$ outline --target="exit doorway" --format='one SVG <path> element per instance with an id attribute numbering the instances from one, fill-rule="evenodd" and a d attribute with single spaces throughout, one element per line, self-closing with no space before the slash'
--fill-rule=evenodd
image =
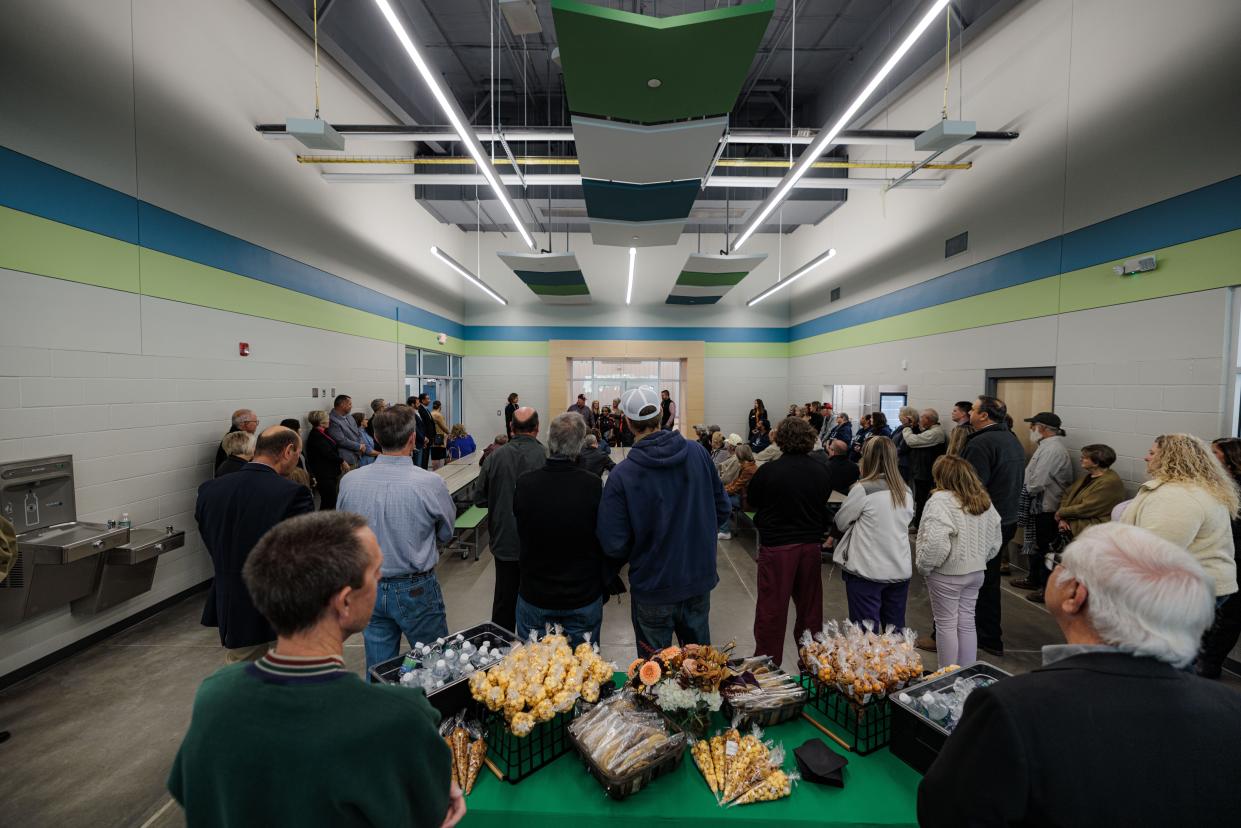
<path id="1" fill-rule="evenodd" d="M 1050 367 L 987 370 L 986 375 L 987 394 L 1003 400 L 1014 423 L 1013 430 L 1021 442 L 1027 457 L 1031 456 L 1036 446 L 1024 421 L 1039 412 L 1054 411 L 1055 367 Z"/>

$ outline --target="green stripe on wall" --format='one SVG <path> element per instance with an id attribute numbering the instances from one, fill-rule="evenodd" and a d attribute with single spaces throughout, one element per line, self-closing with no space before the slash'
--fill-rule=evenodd
<path id="1" fill-rule="evenodd" d="M 397 342 L 461 355 L 462 341 L 451 337 L 444 346 L 435 341 L 438 333 L 270 284 L 5 207 L 0 207 L 0 267 L 87 285 L 175 301 L 388 342 Z"/>
<path id="2" fill-rule="evenodd" d="M 1115 274 L 1110 263 L 1063 274 L 1059 308 L 1060 312 L 1071 312 L 1241 284 L 1241 230 L 1235 230 L 1162 249 L 1134 255 L 1126 258 L 1154 254 L 1157 258 L 1157 270 L 1123 277 Z"/>
<path id="3" fill-rule="evenodd" d="M 106 288 L 134 293 L 138 293 L 138 247 L 133 244 L 4 207 L 0 207 L 0 267 Z"/>
<path id="4" fill-rule="evenodd" d="M 454 337 L 448 337 L 445 344 L 440 344 L 437 340 L 438 333 L 404 323 L 399 323 L 398 337 L 401 344 L 428 349 L 460 356 L 464 353 L 464 341 Z"/>
<path id="5" fill-rule="evenodd" d="M 705 357 L 710 358 L 742 357 L 755 358 L 786 358 L 790 355 L 788 343 L 705 342 Z"/>
<path id="6" fill-rule="evenodd" d="M 790 356 L 800 356 L 968 329 L 1054 314 L 1058 308 L 1060 275 L 899 315 L 797 341 L 790 345 Z"/>
<path id="7" fill-rule="evenodd" d="M 310 327 L 390 342 L 397 341 L 397 321 L 339 305 L 285 288 L 248 278 L 148 249 L 141 249 L 142 292 L 147 295 L 190 304 L 257 316 Z"/>

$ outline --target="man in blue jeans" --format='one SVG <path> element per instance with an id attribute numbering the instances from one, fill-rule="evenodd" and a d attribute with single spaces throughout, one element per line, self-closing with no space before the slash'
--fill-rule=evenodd
<path id="1" fill-rule="evenodd" d="M 628 391 L 621 399 L 621 412 L 636 438 L 627 458 L 609 473 L 599 510 L 597 534 L 605 555 L 619 561 L 628 561 L 633 623 L 639 657 L 671 645 L 674 633 L 680 644 L 709 644 L 710 592 L 719 581 L 716 567 L 717 531 L 732 509 L 710 455 L 700 444 L 686 441 L 679 432 L 660 430 L 661 400 L 652 388 L 642 387 Z"/>
<path id="2" fill-rule="evenodd" d="M 413 465 L 410 459 L 417 437 L 418 414 L 408 405 L 396 405 L 375 414 L 372 421 L 377 446 L 382 452 L 371 465 L 352 471 L 342 479 L 337 509 L 364 515 L 378 539 L 383 558 L 374 610 L 364 636 L 367 669 L 399 655 L 402 632 L 410 643 L 430 641 L 448 634 L 443 598 L 434 570 L 438 557 L 437 541 L 445 542 L 451 539 L 456 515 L 455 505 L 441 476 Z"/>

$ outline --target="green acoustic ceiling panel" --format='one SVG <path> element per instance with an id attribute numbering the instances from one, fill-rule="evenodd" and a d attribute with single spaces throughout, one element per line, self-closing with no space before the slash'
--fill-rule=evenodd
<path id="1" fill-rule="evenodd" d="M 666 304 L 692 305 L 715 304 L 732 288 L 766 259 L 766 254 L 748 255 L 714 255 L 690 254 L 672 290 L 666 300 Z"/>
<path id="2" fill-rule="evenodd" d="M 553 0 L 552 8 L 570 112 L 652 125 L 730 113 L 776 5 L 770 0 L 663 18 L 652 17 L 588 4 L 574 0 Z"/>
<path id="3" fill-rule="evenodd" d="M 687 218 L 700 189 L 700 179 L 652 184 L 628 184 L 582 178 L 582 188 L 588 216 L 593 219 L 620 221 L 662 221 Z"/>
<path id="4" fill-rule="evenodd" d="M 574 253 L 502 253 L 497 256 L 546 304 L 589 304 L 591 300 L 588 288 Z"/>
<path id="5" fill-rule="evenodd" d="M 699 179 L 704 175 L 727 125 L 727 117 L 703 119 L 686 122 L 649 126 L 577 116 L 572 116 L 572 124 L 582 177 L 591 179 L 642 184 Z"/>

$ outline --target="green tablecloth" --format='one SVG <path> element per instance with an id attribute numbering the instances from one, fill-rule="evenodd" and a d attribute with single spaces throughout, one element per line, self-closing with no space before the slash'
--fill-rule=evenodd
<path id="1" fill-rule="evenodd" d="M 573 750 L 515 785 L 500 780 L 485 769 L 467 800 L 468 812 L 462 825 L 468 828 L 517 828 L 522 825 L 543 828 L 666 825 L 687 821 L 719 821 L 738 826 L 802 823 L 824 826 L 916 826 L 916 789 L 921 776 L 883 748 L 865 757 L 846 752 L 801 718 L 767 729 L 766 736 L 785 746 L 787 771 L 797 768 L 791 751 L 809 739 L 818 737 L 849 759 L 843 789 L 799 782 L 790 797 L 773 802 L 726 808 L 718 806 L 687 750 L 678 770 L 652 782 L 650 787 L 620 802 L 610 800 Z M 808 713 L 848 741 L 847 735 L 808 706 Z M 723 724 L 722 718 L 713 725 L 711 732 Z"/>

